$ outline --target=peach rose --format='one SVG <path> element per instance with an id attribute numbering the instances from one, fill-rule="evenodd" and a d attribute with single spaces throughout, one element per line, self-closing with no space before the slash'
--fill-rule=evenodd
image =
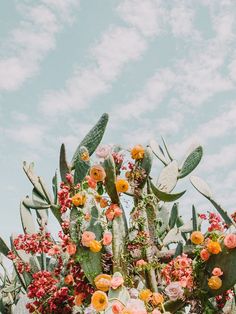
<path id="1" fill-rule="evenodd" d="M 77 249 L 75 244 L 73 243 L 70 244 L 66 246 L 66 250 L 69 255 L 74 255 L 75 254 Z"/>
<path id="2" fill-rule="evenodd" d="M 99 182 L 104 180 L 106 176 L 106 174 L 104 168 L 100 165 L 95 165 L 91 167 L 90 171 L 90 175 L 91 179 L 93 179 L 95 181 Z"/>
<path id="3" fill-rule="evenodd" d="M 142 267 L 146 265 L 148 263 L 142 259 L 140 261 L 139 259 L 136 263 L 137 268 L 138 267 Z"/>
<path id="4" fill-rule="evenodd" d="M 103 245 L 107 245 L 106 246 L 111 244 L 112 240 L 112 233 L 107 231 L 107 233 L 106 231 L 103 235 Z"/>
<path id="5" fill-rule="evenodd" d="M 83 246 L 88 247 L 90 246 L 91 241 L 95 240 L 96 237 L 94 233 L 90 231 L 85 231 L 82 235 L 82 237 L 81 242 Z"/>
<path id="6" fill-rule="evenodd" d="M 223 273 L 221 269 L 222 268 L 215 267 L 212 272 L 212 275 L 216 276 L 220 277 L 219 276 L 223 275 Z"/>
<path id="7" fill-rule="evenodd" d="M 119 276 L 115 276 L 117 277 L 113 277 L 111 281 L 111 285 L 112 289 L 116 289 L 121 286 L 124 282 L 124 281 L 123 277 Z"/>
<path id="8" fill-rule="evenodd" d="M 229 234 L 225 237 L 224 242 L 224 244 L 227 248 L 232 249 L 236 247 L 236 234 Z"/>
<path id="9" fill-rule="evenodd" d="M 209 259 L 210 255 L 210 254 L 206 249 L 202 249 L 200 253 L 200 256 L 203 261 L 207 261 Z"/>
<path id="10" fill-rule="evenodd" d="M 112 313 L 115 314 L 120 314 L 124 308 L 124 306 L 119 302 L 115 302 L 112 306 Z"/>

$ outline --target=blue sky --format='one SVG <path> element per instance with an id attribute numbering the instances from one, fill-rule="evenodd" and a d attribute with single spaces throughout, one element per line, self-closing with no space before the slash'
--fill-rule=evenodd
<path id="1" fill-rule="evenodd" d="M 236 2 L 232 0 L 202 0 L 196 1 L 182 0 L 105 0 L 101 1 L 83 0 L 23 0 L 19 1 L 2 0 L 0 14 L 0 143 L 1 153 L 0 158 L 1 214 L 1 233 L 6 239 L 11 232 L 21 231 L 18 207 L 20 199 L 31 190 L 22 170 L 22 160 L 35 161 L 37 173 L 43 176 L 49 184 L 58 163 L 58 153 L 61 142 L 65 142 L 70 156 L 82 137 L 103 112 L 109 112 L 111 120 L 104 139 L 106 143 L 119 143 L 126 147 L 136 143 L 147 144 L 152 137 L 159 142 L 162 134 L 180 161 L 191 143 L 199 142 L 203 145 L 205 154 L 201 166 L 194 172 L 209 182 L 219 201 L 230 211 L 235 210 L 236 188 L 236 170 L 235 166 L 236 146 L 236 90 Z M 186 182 L 189 191 L 181 203 L 182 214 L 188 216 L 190 206 L 194 201 L 199 209 L 206 210 L 212 207 Z"/>

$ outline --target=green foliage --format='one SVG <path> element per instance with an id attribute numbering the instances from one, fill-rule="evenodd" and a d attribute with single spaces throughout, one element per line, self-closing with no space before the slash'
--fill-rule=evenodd
<path id="1" fill-rule="evenodd" d="M 197 167 L 200 162 L 203 155 L 203 150 L 201 146 L 198 146 L 195 150 L 190 153 L 184 162 L 178 177 L 181 178 L 183 178 L 189 174 Z"/>
<path id="2" fill-rule="evenodd" d="M 66 174 L 69 173 L 70 173 L 70 167 L 67 161 L 66 154 L 66 152 L 65 147 L 64 142 L 61 146 L 60 150 L 59 165 L 61 180 L 64 182 L 66 182 Z"/>
<path id="3" fill-rule="evenodd" d="M 171 202 L 175 201 L 181 197 L 186 191 L 181 192 L 173 194 L 167 193 L 164 192 L 160 190 L 150 181 L 150 184 L 154 195 L 161 201 L 167 202 Z"/>
<path id="4" fill-rule="evenodd" d="M 74 162 L 74 169 L 75 167 L 74 176 L 74 184 L 81 183 L 87 174 L 88 171 L 90 167 L 90 161 L 83 160 L 83 154 L 89 154 L 88 150 L 85 146 L 81 146 L 78 150 L 77 155 L 78 153 L 77 157 Z"/>

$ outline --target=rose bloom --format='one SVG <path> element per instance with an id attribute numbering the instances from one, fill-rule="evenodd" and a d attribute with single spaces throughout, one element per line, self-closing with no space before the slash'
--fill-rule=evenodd
<path id="1" fill-rule="evenodd" d="M 69 255 L 74 255 L 75 254 L 77 249 L 75 244 L 74 243 L 70 243 L 70 244 L 66 246 L 66 250 Z"/>
<path id="2" fill-rule="evenodd" d="M 75 305 L 77 306 L 81 306 L 83 302 L 83 301 L 86 297 L 86 294 L 84 293 L 78 293 L 75 297 Z"/>
<path id="3" fill-rule="evenodd" d="M 76 194 L 72 197 L 72 199 L 71 200 L 73 205 L 77 207 L 78 206 L 83 206 L 85 203 L 87 198 L 85 193 L 81 192 Z"/>
<path id="4" fill-rule="evenodd" d="M 105 179 L 106 175 L 104 168 L 100 165 L 95 165 L 91 167 L 90 171 L 90 175 L 91 179 L 92 179 L 98 182 L 103 181 Z"/>
<path id="5" fill-rule="evenodd" d="M 203 261 L 207 261 L 208 260 L 210 256 L 209 252 L 205 249 L 202 249 L 200 253 L 200 256 Z"/>
<path id="6" fill-rule="evenodd" d="M 152 294 L 151 290 L 148 289 L 144 289 L 140 291 L 139 295 L 139 299 L 145 302 L 148 302 L 152 296 Z"/>
<path id="7" fill-rule="evenodd" d="M 74 279 L 72 275 L 70 274 L 69 274 L 65 277 L 64 281 L 66 285 L 72 285 L 74 283 Z"/>
<path id="8" fill-rule="evenodd" d="M 139 267 L 141 267 L 147 265 L 147 262 L 142 259 L 140 261 L 139 259 L 136 263 L 136 266 Z"/>
<path id="9" fill-rule="evenodd" d="M 171 301 L 176 301 L 178 299 L 182 299 L 184 294 L 184 292 L 182 288 L 178 282 L 171 282 L 165 289 L 165 291 L 167 295 Z"/>
<path id="10" fill-rule="evenodd" d="M 222 250 L 219 242 L 210 240 L 207 244 L 207 248 L 209 252 L 213 254 L 217 254 L 221 252 Z"/>
<path id="11" fill-rule="evenodd" d="M 109 221 L 111 221 L 115 218 L 121 216 L 123 211 L 122 210 L 117 204 L 111 204 L 107 209 L 105 213 L 106 216 Z"/>
<path id="12" fill-rule="evenodd" d="M 95 285 L 97 289 L 105 292 L 109 290 L 111 283 L 111 279 L 112 279 L 110 275 L 105 274 L 101 274 L 97 276 L 96 277 L 94 280 Z"/>
<path id="13" fill-rule="evenodd" d="M 151 314 L 161 314 L 161 313 L 158 309 L 154 309 Z M 165 313 L 167 313 L 166 311 Z"/>
<path id="14" fill-rule="evenodd" d="M 145 308 L 144 302 L 138 299 L 130 299 L 127 304 L 127 305 L 123 311 L 122 314 L 124 313 L 139 314 L 147 314 L 147 312 Z"/>
<path id="15" fill-rule="evenodd" d="M 112 233 L 108 231 L 104 233 L 103 236 L 103 245 L 107 245 L 106 246 L 111 244 L 112 240 Z"/>
<path id="16" fill-rule="evenodd" d="M 229 234 L 225 237 L 224 242 L 224 244 L 227 248 L 232 249 L 236 247 L 236 234 Z"/>
<path id="17" fill-rule="evenodd" d="M 96 240 L 93 240 L 90 242 L 89 249 L 90 247 L 90 251 L 94 252 L 92 253 L 97 253 L 101 251 L 102 247 L 101 243 L 100 242 Z"/>
<path id="18" fill-rule="evenodd" d="M 83 246 L 89 247 L 91 242 L 91 241 L 95 240 L 96 236 L 93 232 L 89 231 L 85 231 L 82 235 L 82 237 L 81 242 Z"/>
<path id="19" fill-rule="evenodd" d="M 108 298 L 105 292 L 101 291 L 95 291 L 93 295 L 92 294 L 91 303 L 93 308 L 97 311 L 104 311 L 108 306 Z"/>
<path id="20" fill-rule="evenodd" d="M 152 301 L 152 304 L 156 306 L 164 302 L 164 298 L 162 294 L 157 292 L 153 293 L 151 301 Z"/>
<path id="21" fill-rule="evenodd" d="M 96 151 L 96 156 L 100 158 L 107 158 L 111 151 L 111 147 L 108 145 L 102 145 L 98 147 Z"/>
<path id="22" fill-rule="evenodd" d="M 218 290 L 222 285 L 222 280 L 217 276 L 213 276 L 209 279 L 208 280 L 208 285 L 211 289 L 216 290 Z"/>
<path id="23" fill-rule="evenodd" d="M 223 270 L 222 272 L 221 268 L 215 267 L 212 272 L 212 275 L 216 276 L 220 277 L 219 276 L 223 275 Z"/>
<path id="24" fill-rule="evenodd" d="M 122 193 L 127 192 L 129 188 L 129 184 L 127 180 L 123 179 L 118 179 L 116 182 L 116 189 L 118 193 Z"/>
<path id="25" fill-rule="evenodd" d="M 136 145 L 131 151 L 131 157 L 136 160 L 143 159 L 144 157 L 145 150 L 144 149 L 142 145 Z"/>
<path id="26" fill-rule="evenodd" d="M 194 231 L 193 233 L 192 231 L 191 238 L 191 242 L 194 244 L 198 245 L 203 243 L 204 239 L 204 238 L 203 234 L 199 231 Z"/>
<path id="27" fill-rule="evenodd" d="M 112 289 L 116 289 L 121 286 L 124 282 L 124 281 L 123 277 L 119 276 L 116 276 L 112 278 L 111 281 L 111 285 Z"/>
<path id="28" fill-rule="evenodd" d="M 89 187 L 93 189 L 95 189 L 97 185 L 97 181 L 96 181 L 89 176 L 86 176 L 85 178 L 87 182 Z"/>
<path id="29" fill-rule="evenodd" d="M 112 309 L 112 313 L 115 314 L 121 314 L 123 309 L 124 309 L 124 305 L 123 305 L 119 302 L 115 302 L 114 304 L 113 302 Z"/>

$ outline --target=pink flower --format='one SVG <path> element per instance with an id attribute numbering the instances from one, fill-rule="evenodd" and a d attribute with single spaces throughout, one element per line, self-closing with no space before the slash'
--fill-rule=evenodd
<path id="1" fill-rule="evenodd" d="M 136 266 L 139 267 L 140 267 L 144 266 L 148 263 L 142 259 L 140 260 L 139 260 L 136 262 Z"/>
<path id="2" fill-rule="evenodd" d="M 86 176 L 86 179 L 89 187 L 93 189 L 95 189 L 97 185 L 97 182 L 89 176 Z"/>
<path id="3" fill-rule="evenodd" d="M 121 216 L 122 214 L 122 209 L 121 208 L 117 206 L 117 207 L 114 208 L 114 216 L 117 217 Z"/>
<path id="4" fill-rule="evenodd" d="M 161 312 L 159 310 L 155 309 L 152 311 L 152 314 L 161 314 Z"/>
<path id="5" fill-rule="evenodd" d="M 184 298 L 183 297 L 184 292 L 182 288 L 178 282 L 171 282 L 165 289 L 165 291 L 167 295 L 171 301 L 176 301 L 178 299 Z"/>
<path id="6" fill-rule="evenodd" d="M 227 248 L 232 249 L 236 247 L 236 234 L 229 234 L 225 237 L 224 242 L 224 244 Z"/>
<path id="7" fill-rule="evenodd" d="M 102 158 L 107 158 L 109 154 L 111 151 L 111 147 L 108 145 L 102 145 L 98 147 L 96 151 L 96 153 L 97 157 Z"/>
<path id="8" fill-rule="evenodd" d="M 68 173 L 66 175 L 66 179 L 69 184 L 73 184 L 73 180 L 74 182 L 72 174 Z"/>
<path id="9" fill-rule="evenodd" d="M 124 281 L 123 277 L 119 276 L 113 276 L 112 280 L 111 281 L 111 285 L 112 289 L 116 289 L 121 286 L 124 282 Z"/>
<path id="10" fill-rule="evenodd" d="M 124 309 L 128 311 L 132 314 L 147 314 L 147 312 L 145 308 L 144 302 L 139 299 L 130 299 L 128 302 L 126 308 Z"/>
<path id="11" fill-rule="evenodd" d="M 90 242 L 96 239 L 96 237 L 94 233 L 89 231 L 85 231 L 82 235 L 82 237 L 81 241 L 82 245 L 88 247 L 90 246 Z"/>
<path id="12" fill-rule="evenodd" d="M 209 259 L 210 255 L 210 254 L 206 249 L 202 249 L 200 253 L 200 256 L 203 261 L 207 261 Z"/>
<path id="13" fill-rule="evenodd" d="M 60 247 L 58 245 L 54 245 L 48 252 L 48 256 L 49 254 L 51 256 L 60 254 Z"/>
<path id="14" fill-rule="evenodd" d="M 120 314 L 124 308 L 124 306 L 119 302 L 115 302 L 112 306 L 112 310 L 113 314 Z"/>
<path id="15" fill-rule="evenodd" d="M 217 267 L 215 267 L 212 272 L 212 275 L 216 276 L 220 277 L 219 276 L 223 275 L 223 273 L 221 269 Z"/>
<path id="16" fill-rule="evenodd" d="M 107 231 L 107 233 L 106 231 L 103 235 L 103 245 L 107 245 L 106 246 L 111 244 L 112 240 L 112 233 Z"/>

